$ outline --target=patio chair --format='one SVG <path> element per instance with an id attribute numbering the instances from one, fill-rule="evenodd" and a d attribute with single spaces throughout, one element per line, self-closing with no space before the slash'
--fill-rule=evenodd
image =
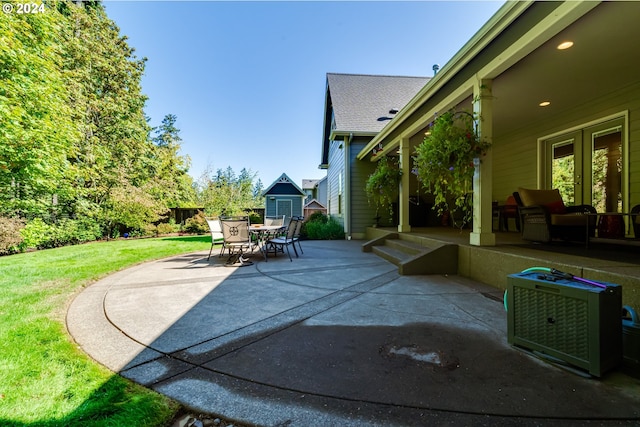
<path id="1" fill-rule="evenodd" d="M 251 237 L 249 230 L 249 219 L 221 219 L 220 221 L 224 242 L 224 248 L 228 249 L 230 255 L 226 265 L 231 265 L 237 262 L 244 266 L 252 264 L 249 260 L 243 257 L 244 251 L 251 248 L 252 244 Z M 223 252 L 221 251 L 221 257 Z"/>
<path id="2" fill-rule="evenodd" d="M 271 226 L 284 226 L 285 215 L 281 215 L 283 216 L 269 217 L 265 217 L 264 220 L 264 225 Z"/>
<path id="3" fill-rule="evenodd" d="M 290 245 L 294 245 L 294 250 L 297 258 L 298 256 L 297 251 L 294 244 L 295 242 L 293 237 L 299 220 L 292 217 L 287 227 L 286 235 L 269 239 L 267 242 L 267 248 L 273 248 L 274 255 L 280 249 L 283 253 L 286 246 L 287 251 L 290 261 L 292 261 L 289 248 Z M 267 249 L 265 252 L 265 259 L 268 251 Z"/>
<path id="4" fill-rule="evenodd" d="M 504 231 L 509 231 L 509 219 L 512 218 L 515 220 L 515 226 L 517 231 L 521 230 L 520 220 L 520 216 L 517 203 L 514 196 L 510 195 L 506 200 L 505 204 L 501 207 L 500 214 L 500 220 L 502 223 L 500 228 L 504 227 Z"/>
<path id="5" fill-rule="evenodd" d="M 224 251 L 224 239 L 219 219 L 206 219 L 211 235 L 211 246 L 209 254 L 207 260 L 209 260 L 213 249 L 214 245 L 218 244 L 222 244 L 221 253 Z"/>
<path id="6" fill-rule="evenodd" d="M 522 235 L 523 240 L 548 243 L 553 239 L 559 239 L 573 241 L 585 241 L 586 235 L 593 236 L 595 231 L 596 215 L 585 215 L 597 213 L 595 208 L 589 205 L 565 206 L 558 189 L 544 190 L 519 188 L 513 195 L 517 203 L 521 219 Z"/>
<path id="7" fill-rule="evenodd" d="M 295 229 L 293 236 L 294 243 L 297 243 L 301 253 L 304 254 L 304 253 L 300 244 L 300 234 L 303 223 L 303 217 L 298 217 Z M 297 256 L 297 252 L 295 244 L 293 246 Z"/>

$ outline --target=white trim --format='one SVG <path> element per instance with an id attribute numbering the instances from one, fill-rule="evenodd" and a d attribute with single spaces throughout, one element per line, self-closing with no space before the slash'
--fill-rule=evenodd
<path id="1" fill-rule="evenodd" d="M 567 134 L 578 131 L 582 132 L 588 128 L 600 125 L 613 120 L 623 120 L 624 130 L 622 133 L 623 157 L 621 187 L 623 195 L 623 211 L 627 213 L 630 209 L 629 202 L 630 196 L 629 192 L 630 186 L 630 173 L 629 120 L 629 110 L 622 110 L 622 111 L 595 119 L 537 138 L 537 164 L 536 175 L 538 188 L 545 188 L 546 182 L 546 152 L 545 145 L 546 141 Z"/>

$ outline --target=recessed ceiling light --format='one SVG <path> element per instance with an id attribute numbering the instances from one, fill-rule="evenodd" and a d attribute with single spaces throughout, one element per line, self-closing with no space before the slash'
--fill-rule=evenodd
<path id="1" fill-rule="evenodd" d="M 559 50 L 563 50 L 568 49 L 573 46 L 574 43 L 571 41 L 566 41 L 561 43 L 557 46 L 558 51 Z"/>
<path id="2" fill-rule="evenodd" d="M 548 106 L 552 103 L 549 101 L 542 101 L 544 102 L 540 102 L 539 106 L 544 107 Z"/>

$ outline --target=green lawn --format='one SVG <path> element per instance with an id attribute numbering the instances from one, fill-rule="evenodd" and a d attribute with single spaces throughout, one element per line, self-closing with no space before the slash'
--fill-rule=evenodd
<path id="1" fill-rule="evenodd" d="M 66 332 L 64 321 L 67 306 L 75 295 L 93 282 L 108 274 L 135 264 L 178 254 L 209 249 L 211 240 L 209 236 L 181 237 L 101 242 L 8 256 L 0 258 L 0 426 L 166 426 L 179 408 L 176 403 L 114 374 L 89 358 L 76 347 Z"/>

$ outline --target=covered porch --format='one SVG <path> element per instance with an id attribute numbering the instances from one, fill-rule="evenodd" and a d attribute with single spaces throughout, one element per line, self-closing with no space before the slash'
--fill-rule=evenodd
<path id="1" fill-rule="evenodd" d="M 417 227 L 408 232 L 399 234 L 416 244 L 427 246 L 434 242 L 443 242 L 457 245 L 457 274 L 476 280 L 500 289 L 507 289 L 507 276 L 531 267 L 550 267 L 588 279 L 619 284 L 623 286 L 623 304 L 640 308 L 640 247 L 631 246 L 593 243 L 587 248 L 584 244 L 576 242 L 555 242 L 548 244 L 540 244 L 523 241 L 520 233 L 495 231 L 495 246 L 478 246 L 470 243 L 470 234 L 473 230 L 448 227 Z M 368 227 L 365 240 L 369 241 L 388 234 L 398 233 L 396 227 Z"/>
<path id="2" fill-rule="evenodd" d="M 640 191 L 637 185 L 638 163 L 638 116 L 640 87 L 637 76 L 629 71 L 637 69 L 637 57 L 629 54 L 631 43 L 639 38 L 638 27 L 627 20 L 638 14 L 638 4 L 631 2 L 567 2 L 508 2 L 425 86 L 357 155 L 354 168 L 366 173 L 366 167 L 386 156 L 397 158 L 402 174 L 399 187 L 397 232 L 416 232 L 416 223 L 411 220 L 411 197 L 429 197 L 428 189 L 416 177 L 414 156 L 418 145 L 422 143 L 436 119 L 446 111 L 460 111 L 475 115 L 478 135 L 492 144 L 487 154 L 476 160 L 473 182 L 473 231 L 466 233 L 466 243 L 481 247 L 501 246 L 501 236 L 493 231 L 493 203 L 505 203 L 508 196 L 520 188 L 537 189 L 567 188 L 563 199 L 566 206 L 589 205 L 601 212 L 628 214 L 640 201 Z M 362 231 L 355 226 L 365 224 L 371 215 L 356 225 L 355 218 L 346 230 L 348 236 Z M 609 27 L 603 34 L 600 28 Z"/>

